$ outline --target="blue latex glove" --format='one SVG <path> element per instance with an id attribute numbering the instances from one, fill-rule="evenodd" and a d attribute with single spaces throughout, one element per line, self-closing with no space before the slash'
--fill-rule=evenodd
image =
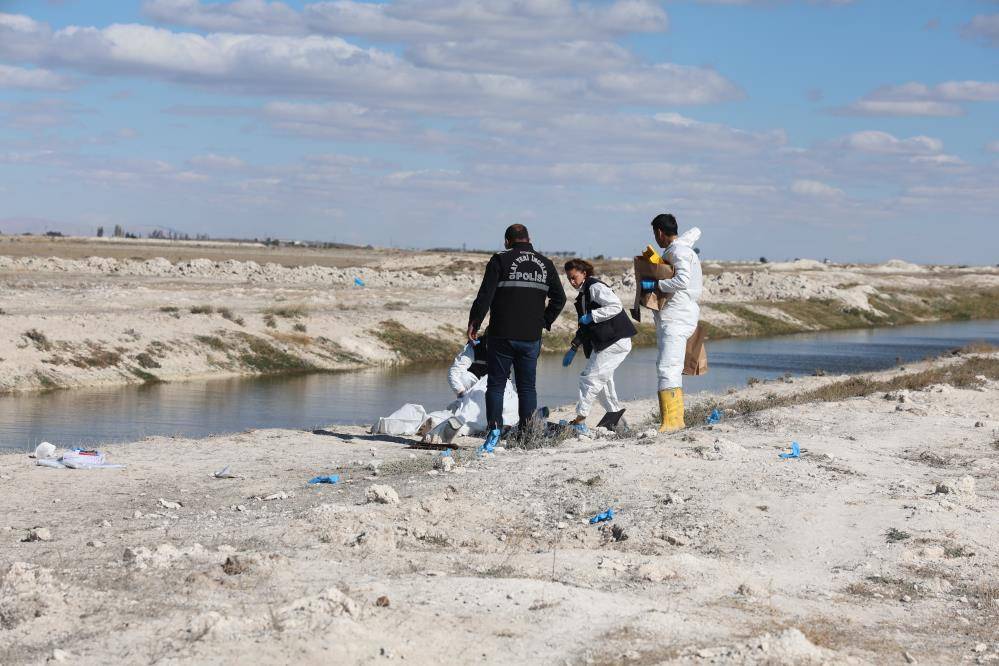
<path id="1" fill-rule="evenodd" d="M 360 278 L 355 276 L 354 281 L 354 285 L 359 287 L 363 287 L 365 286 L 365 282 Z"/>
<path id="2" fill-rule="evenodd" d="M 715 408 L 705 422 L 710 425 L 719 423 L 722 417 L 721 414 L 717 408 Z"/>
<path id="3" fill-rule="evenodd" d="M 791 453 L 782 453 L 778 456 L 783 459 L 796 459 L 800 458 L 800 450 L 798 442 L 792 442 Z"/>
<path id="4" fill-rule="evenodd" d="M 613 520 L 614 516 L 613 508 L 608 508 L 607 510 L 591 518 L 589 522 L 592 524 Z"/>
<path id="5" fill-rule="evenodd" d="M 656 280 L 641 280 L 641 289 L 643 293 L 651 292 L 655 290 L 656 286 Z"/>
<path id="6" fill-rule="evenodd" d="M 562 367 L 569 367 L 573 361 L 576 353 L 576 348 L 571 348 L 567 351 L 562 360 Z"/>
<path id="7" fill-rule="evenodd" d="M 308 481 L 309 484 L 336 484 L 339 480 L 339 475 L 326 475 L 322 476 L 318 476 L 313 478 Z"/>
<path id="8" fill-rule="evenodd" d="M 593 318 L 591 313 L 587 313 L 579 318 L 579 323 L 583 325 L 588 325 L 593 323 Z"/>

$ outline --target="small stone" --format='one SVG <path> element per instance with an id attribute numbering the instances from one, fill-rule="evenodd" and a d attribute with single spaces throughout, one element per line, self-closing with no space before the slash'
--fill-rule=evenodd
<path id="1" fill-rule="evenodd" d="M 912 654 L 907 651 L 903 652 L 903 656 L 905 660 L 908 664 L 916 664 L 918 663 L 916 659 Z"/>
<path id="2" fill-rule="evenodd" d="M 908 603 L 912 601 L 912 597 L 909 595 L 904 595 L 901 597 L 901 601 L 905 603 Z"/>
<path id="3" fill-rule="evenodd" d="M 985 652 L 987 649 L 987 645 L 984 643 L 977 643 L 974 648 L 974 652 L 979 653 Z"/>
<path id="4" fill-rule="evenodd" d="M 252 564 L 247 558 L 236 555 L 230 555 L 222 565 L 223 572 L 227 575 L 237 575 L 245 573 L 252 568 Z"/>
<path id="5" fill-rule="evenodd" d="M 369 503 L 394 504 L 400 504 L 400 499 L 397 492 L 391 486 L 385 485 L 371 485 L 366 492 L 366 498 Z"/>
<path id="6" fill-rule="evenodd" d="M 985 426 L 985 423 L 981 421 L 976 421 L 974 425 L 974 427 L 979 428 L 981 428 Z"/>
<path id="7" fill-rule="evenodd" d="M 105 519 L 101 521 L 99 526 L 104 529 L 106 529 L 112 527 L 112 523 L 109 520 Z"/>
<path id="8" fill-rule="evenodd" d="M 375 606 L 384 608 L 390 606 L 390 600 L 388 596 L 382 595 L 377 598 L 375 602 Z"/>
<path id="9" fill-rule="evenodd" d="M 61 663 L 69 661 L 72 657 L 71 653 L 61 649 L 54 649 L 51 655 L 48 659 L 48 661 Z"/>
<path id="10" fill-rule="evenodd" d="M 90 547 L 99 548 L 103 547 L 105 545 L 103 542 L 95 540 L 90 540 L 92 541 L 88 541 L 86 545 Z"/>
<path id="11" fill-rule="evenodd" d="M 159 498 L 159 502 L 160 506 L 166 509 L 177 509 L 182 508 L 183 504 L 177 501 L 169 500 L 163 498 Z"/>
<path id="12" fill-rule="evenodd" d="M 280 491 L 269 495 L 262 498 L 263 501 L 284 500 L 289 498 L 290 496 L 289 494 L 283 491 Z"/>
<path id="13" fill-rule="evenodd" d="M 53 540 L 50 530 L 48 528 L 40 527 L 38 528 L 32 529 L 22 541 L 27 542 L 41 541 L 45 542 Z"/>
<path id="14" fill-rule="evenodd" d="M 133 512 L 133 519 L 139 519 L 143 517 L 143 513 L 141 511 L 137 510 Z"/>

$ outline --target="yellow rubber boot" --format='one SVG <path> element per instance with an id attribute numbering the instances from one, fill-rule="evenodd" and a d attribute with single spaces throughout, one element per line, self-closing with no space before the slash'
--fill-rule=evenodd
<path id="1" fill-rule="evenodd" d="M 670 420 L 669 403 L 669 394 L 671 390 L 667 389 L 658 391 L 658 397 L 661 416 L 661 423 L 659 427 L 659 432 L 667 432 L 669 429 Z"/>
<path id="2" fill-rule="evenodd" d="M 669 415 L 670 419 L 667 425 L 669 430 L 673 431 L 685 428 L 683 392 L 681 388 L 677 388 L 668 390 L 669 395 Z"/>

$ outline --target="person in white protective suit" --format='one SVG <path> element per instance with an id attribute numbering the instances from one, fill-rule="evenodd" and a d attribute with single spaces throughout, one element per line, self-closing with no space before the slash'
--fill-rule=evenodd
<path id="1" fill-rule="evenodd" d="M 455 358 L 448 372 L 448 384 L 458 398 L 462 398 L 466 392 L 470 389 L 483 377 L 487 375 L 487 361 L 488 339 L 485 335 L 474 341 L 469 341 L 462 350 Z"/>
<path id="2" fill-rule="evenodd" d="M 579 326 L 570 348 L 563 358 L 563 367 L 569 367 L 579 346 L 583 346 L 585 355 L 589 360 L 580 377 L 578 402 L 576 408 L 577 417 L 570 423 L 577 425 L 584 423 L 596 398 L 608 413 L 623 411 L 617 396 L 614 383 L 614 372 L 632 350 L 631 339 L 637 332 L 625 313 L 620 300 L 610 287 L 595 277 L 593 264 L 580 259 L 573 259 L 566 262 L 564 267 L 569 283 L 579 291 L 575 303 Z"/>
<path id="3" fill-rule="evenodd" d="M 684 411 L 682 381 L 687 339 L 694 333 L 699 319 L 699 300 L 704 289 L 700 260 L 693 247 L 702 234 L 696 226 L 679 236 L 676 218 L 670 214 L 659 214 L 651 222 L 656 241 L 664 250 L 663 259 L 674 268 L 674 277 L 663 280 L 642 280 L 642 291 L 666 294 L 670 296 L 663 310 L 655 312 L 658 351 L 657 366 L 659 403 L 661 411 L 660 432 L 674 431 L 684 427 Z"/>
<path id="4" fill-rule="evenodd" d="M 485 395 L 487 386 L 487 358 L 489 339 L 487 329 L 474 343 L 469 341 L 455 358 L 448 372 L 448 384 L 457 396 L 457 400 L 449 406 L 446 411 L 430 413 L 435 428 L 443 418 L 458 417 L 463 425 L 457 434 L 481 434 L 487 431 Z M 503 398 L 503 418 L 515 421 L 518 413 L 518 395 L 512 381 L 508 379 Z"/>

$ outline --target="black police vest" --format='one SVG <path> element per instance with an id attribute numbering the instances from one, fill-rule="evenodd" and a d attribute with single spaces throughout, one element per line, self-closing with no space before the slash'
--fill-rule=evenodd
<path id="1" fill-rule="evenodd" d="M 607 321 L 581 326 L 583 333 L 583 345 L 586 356 L 590 356 L 591 350 L 602 351 L 622 339 L 634 337 L 638 332 L 623 310 Z M 595 278 L 588 277 L 576 298 L 575 305 L 577 316 L 580 317 L 608 304 L 594 301 L 590 298 L 590 288 L 594 283 L 607 284 Z"/>

